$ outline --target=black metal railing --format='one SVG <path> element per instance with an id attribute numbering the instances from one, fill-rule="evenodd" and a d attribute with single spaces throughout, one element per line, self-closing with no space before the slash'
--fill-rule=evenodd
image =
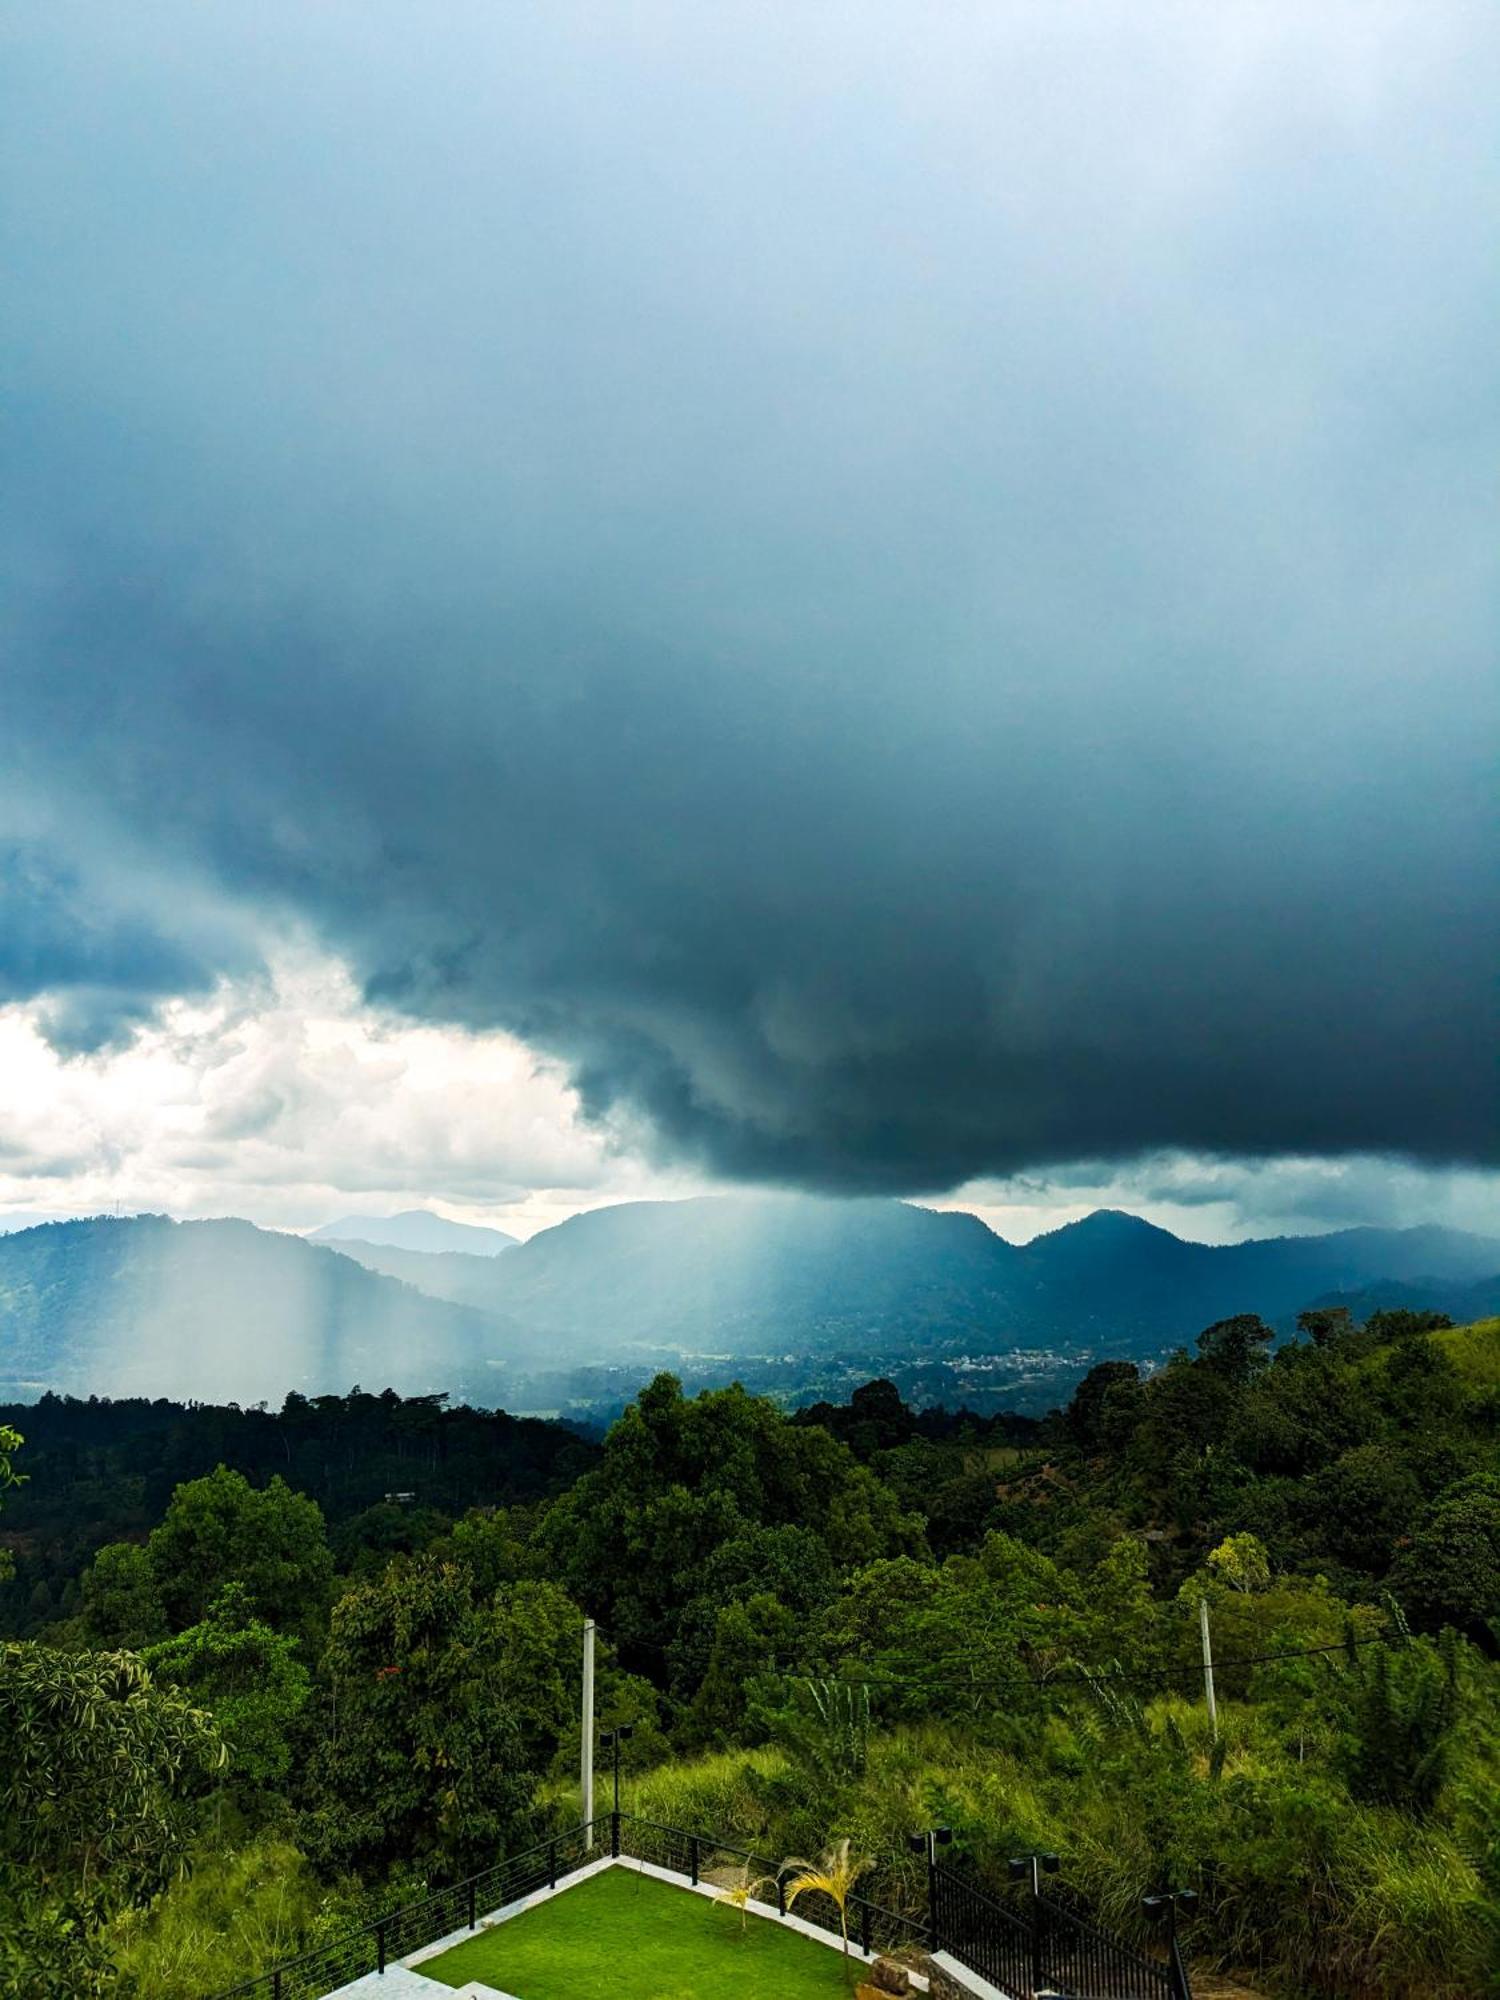
<path id="1" fill-rule="evenodd" d="M 324 1995 L 461 1929 L 475 1927 L 483 1915 L 566 1878 L 587 1863 L 611 1851 L 612 1817 L 604 1814 L 589 1825 L 572 1828 L 444 1889 L 396 1906 L 379 1917 L 217 1996 L 217 2000 L 321 2000 Z"/>
<path id="2" fill-rule="evenodd" d="M 785 1865 L 713 1837 L 622 1814 L 617 1854 L 650 1863 L 687 1878 L 689 1882 L 728 1886 L 727 1878 L 762 1882 L 758 1899 L 785 1916 L 789 1909 Z M 920 1919 L 895 1912 L 867 1897 L 849 1894 L 842 1915 L 833 1897 L 811 1890 L 798 1897 L 791 1914 L 866 1952 L 886 1952 L 923 1939 L 925 1927 Z"/>
<path id="3" fill-rule="evenodd" d="M 1186 1969 L 1174 1942 L 1168 1961 L 1150 1958 L 1053 1897 L 1036 1893 L 1019 1907 L 1004 1902 L 947 1864 L 938 1864 L 932 1872 L 932 1908 L 927 1941 L 1019 2000 L 1054 1994 L 1069 2000 L 1192 2000 Z"/>
<path id="4" fill-rule="evenodd" d="M 958 1961 L 1019 2000 L 1029 2000 L 1037 1984 L 1034 1927 L 1007 1906 L 946 1865 L 938 1864 L 931 1873 L 932 1907 L 928 1942 L 932 1949 L 945 1949 Z"/>
<path id="5" fill-rule="evenodd" d="M 381 1916 L 218 1995 L 216 2000 L 315 2000 L 463 1929 L 474 1930 L 483 1916 L 566 1879 L 603 1856 L 652 1864 L 696 1886 L 760 1882 L 758 1900 L 789 1914 L 787 1865 L 717 1838 L 622 1813 L 609 1813 L 533 1846 L 449 1887 L 394 1907 Z M 926 1918 L 897 1912 L 865 1896 L 850 1894 L 842 1911 L 830 1895 L 812 1890 L 797 1898 L 792 1915 L 867 1953 L 897 1951 L 914 1944 L 945 1952 L 1017 2000 L 1055 1994 L 1074 2000 L 1191 2000 L 1185 1971 L 1175 1947 L 1169 1964 L 1147 1958 L 1052 1897 L 1032 1895 L 1022 1912 L 944 1863 L 930 1874 L 931 1902 Z"/>
<path id="6" fill-rule="evenodd" d="M 1086 1996 L 1086 2000 L 1191 2000 L 1191 1995 L 1179 1981 L 1176 1965 L 1148 1957 L 1054 1899 L 1043 1895 L 1035 1899 L 1037 1923 L 1041 1944 L 1042 1985 L 1065 1995 Z"/>

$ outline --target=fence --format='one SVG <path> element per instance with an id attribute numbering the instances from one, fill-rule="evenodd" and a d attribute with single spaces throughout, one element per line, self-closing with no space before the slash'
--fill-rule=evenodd
<path id="1" fill-rule="evenodd" d="M 761 1882 L 760 1898 L 788 1911 L 785 1865 L 723 1841 L 622 1813 L 610 1813 L 550 1839 L 445 1889 L 401 1905 L 329 1942 L 220 1994 L 216 2000 L 314 2000 L 464 1928 L 473 1929 L 483 1915 L 564 1880 L 591 1861 L 604 1857 L 638 1859 L 698 1883 L 726 1885 L 726 1875 Z M 1065 1906 L 1045 1896 L 1032 1897 L 1026 1917 L 944 1864 L 930 1872 L 931 1907 L 925 1919 L 897 1913 L 866 1897 L 850 1894 L 843 1913 L 823 1891 L 797 1897 L 795 1916 L 866 1951 L 889 1952 L 916 1943 L 943 1950 L 1018 2000 L 1053 1993 L 1081 2000 L 1192 2000 L 1175 1944 L 1169 1965 L 1145 1958 Z"/>
<path id="2" fill-rule="evenodd" d="M 1031 1895 L 1025 1916 L 943 1863 L 932 1869 L 930 1942 L 1019 2000 L 1035 2000 L 1042 1994 L 1072 1996 L 1072 2000 L 1192 2000 L 1187 1974 L 1173 1935 L 1170 1958 L 1165 1962 L 1146 1957 L 1052 1897 Z"/>
<path id="3" fill-rule="evenodd" d="M 614 1852 L 653 1864 L 686 1877 L 693 1884 L 717 1881 L 722 1875 L 743 1870 L 749 1880 L 762 1882 L 758 1900 L 775 1903 L 781 1916 L 788 1912 L 786 1865 L 710 1837 L 621 1814 L 620 1844 Z M 842 1940 L 847 1922 L 847 1940 L 865 1951 L 886 1952 L 923 1939 L 925 1927 L 920 1918 L 906 1917 L 856 1893 L 847 1897 L 843 1920 L 834 1899 L 816 1890 L 797 1897 L 794 1915 Z"/>
<path id="4" fill-rule="evenodd" d="M 399 1906 L 314 1950 L 287 1961 L 217 1996 L 217 2000 L 315 2000 L 366 1974 L 384 1971 L 387 1965 L 466 1926 L 473 1929 L 480 1916 L 557 1882 L 612 1849 L 610 1816 L 600 1816 L 589 1825 L 571 1829 L 445 1889 Z"/>

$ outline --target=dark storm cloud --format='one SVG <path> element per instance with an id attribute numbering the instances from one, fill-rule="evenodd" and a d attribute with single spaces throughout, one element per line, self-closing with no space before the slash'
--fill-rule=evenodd
<path id="1" fill-rule="evenodd" d="M 63 842 L 0 839 L 0 1003 L 42 1000 L 42 1021 L 52 1045 L 69 1054 L 90 1054 L 125 1043 L 152 1015 L 163 996 L 207 993 L 223 974 L 249 971 L 255 962 L 248 945 L 220 924 L 205 925 L 173 903 L 160 880 L 150 885 L 161 908 L 142 909 L 139 888 L 112 870 L 92 884 L 60 859 Z"/>
<path id="2" fill-rule="evenodd" d="M 936 1188 L 984 1171 L 1161 1149 L 1496 1158 L 1494 928 L 1500 166 L 1492 144 L 1500 29 L 1477 10 L 906 9 L 402 9 L 22 11 L 6 64 L 7 263 L 23 289 L 10 329 L 17 500 L 4 548 L 13 637 L 4 723 L 19 777 L 61 813 L 57 839 L 130 840 L 169 878 L 216 885 L 227 928 L 311 922 L 384 1003 L 436 1020 L 509 1027 L 567 1060 L 592 1111 L 644 1113 L 666 1149 L 736 1173 L 847 1187 Z"/>

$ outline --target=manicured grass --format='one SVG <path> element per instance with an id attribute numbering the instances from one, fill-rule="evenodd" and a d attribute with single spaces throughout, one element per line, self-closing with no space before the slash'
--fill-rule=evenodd
<path id="1" fill-rule="evenodd" d="M 623 1867 L 611 1867 L 526 1912 L 476 1936 L 416 1968 L 423 1975 L 457 1988 L 476 1978 L 522 2000 L 751 2000 L 751 1996 L 776 1996 L 776 2000 L 848 2000 L 859 1962 L 752 1914 L 742 1931 L 739 1911 Z"/>

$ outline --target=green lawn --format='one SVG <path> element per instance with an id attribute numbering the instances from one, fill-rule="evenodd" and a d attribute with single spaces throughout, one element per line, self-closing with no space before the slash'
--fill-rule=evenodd
<path id="1" fill-rule="evenodd" d="M 841 1954 L 752 1914 L 742 1933 L 739 1911 L 622 1867 L 609 1868 L 540 1905 L 416 1967 L 421 1974 L 456 1988 L 475 1978 L 523 2000 L 746 2000 L 759 1994 L 787 2000 L 848 2000 L 858 1959 L 846 1964 Z"/>

